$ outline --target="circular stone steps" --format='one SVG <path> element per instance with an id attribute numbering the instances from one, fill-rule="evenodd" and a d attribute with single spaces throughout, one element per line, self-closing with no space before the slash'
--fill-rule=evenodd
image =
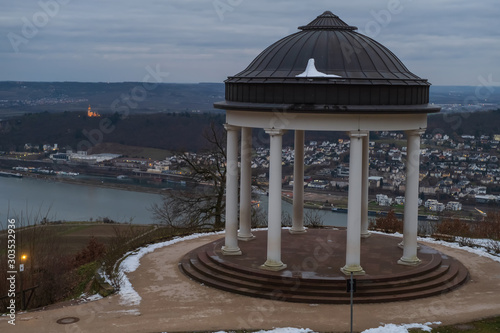
<path id="1" fill-rule="evenodd" d="M 220 250 L 224 242 L 224 238 L 195 249 L 184 256 L 179 264 L 181 271 L 194 280 L 209 286 L 230 292 L 251 296 L 292 302 L 346 304 L 350 302 L 350 294 L 346 292 L 346 282 L 350 277 L 343 274 L 339 269 L 345 264 L 345 243 L 346 231 L 333 229 L 309 229 L 307 233 L 291 235 L 287 230 L 282 230 L 282 261 L 288 265 L 286 269 L 276 272 L 261 269 L 260 265 L 266 260 L 267 231 L 254 232 L 256 239 L 248 242 L 238 242 L 243 254 L 239 256 L 224 256 Z M 429 247 L 421 244 L 418 255 L 422 262 L 417 266 L 405 266 L 396 264 L 403 252 L 397 245 L 402 239 L 385 235 L 373 234 L 368 239 L 362 239 L 361 254 L 361 265 L 367 274 L 354 277 L 357 281 L 357 289 L 354 297 L 356 303 L 372 303 L 408 300 L 437 295 L 450 291 L 466 283 L 469 277 L 468 271 L 460 262 Z"/>

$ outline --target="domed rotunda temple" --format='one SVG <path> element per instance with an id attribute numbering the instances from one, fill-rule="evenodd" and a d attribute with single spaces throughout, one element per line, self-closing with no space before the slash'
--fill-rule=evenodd
<path id="1" fill-rule="evenodd" d="M 227 159 L 225 237 L 221 241 L 187 255 L 181 263 L 183 271 L 195 279 L 221 289 L 269 298 L 272 290 L 281 289 L 285 300 L 312 302 L 342 302 L 346 278 L 352 274 L 357 276 L 359 289 L 365 284 L 366 301 L 383 301 L 382 293 L 368 292 L 378 288 L 392 295 L 388 300 L 394 300 L 394 295 L 400 295 L 402 299 L 419 294 L 416 290 L 430 290 L 434 293 L 452 289 L 467 281 L 468 271 L 457 261 L 449 262 L 435 250 L 417 244 L 420 138 L 427 128 L 427 114 L 439 112 L 440 108 L 429 104 L 429 82 L 413 73 L 387 48 L 371 38 L 357 32 L 357 28 L 347 24 L 328 10 L 294 33 L 270 45 L 252 61 L 248 67 L 225 81 L 225 101 L 215 103 L 215 107 L 226 111 Z M 346 131 L 350 138 L 348 209 L 346 230 L 338 230 L 335 237 L 324 241 L 318 251 L 318 238 L 328 230 L 305 229 L 304 222 L 304 131 Z M 403 240 L 368 232 L 369 138 L 371 131 L 405 131 L 407 146 Z M 251 166 L 252 132 L 254 128 L 265 129 L 270 143 L 268 204 L 268 231 L 251 231 Z M 282 229 L 282 136 L 287 131 L 294 131 L 294 167 L 292 227 L 288 230 Z M 423 279 L 419 288 L 410 288 L 408 280 L 434 273 L 439 283 L 422 287 L 431 278 Z M 278 287 L 281 280 L 301 278 L 300 291 Z M 316 258 L 316 271 L 298 269 L 308 257 Z M 339 300 L 333 294 L 324 299 L 317 295 L 329 288 L 339 290 Z M 446 267 L 454 267 L 454 273 L 435 274 Z M 319 260 L 315 254 L 325 252 L 329 259 Z M 418 297 L 429 295 L 422 291 Z M 335 244 L 327 249 L 326 244 Z"/>

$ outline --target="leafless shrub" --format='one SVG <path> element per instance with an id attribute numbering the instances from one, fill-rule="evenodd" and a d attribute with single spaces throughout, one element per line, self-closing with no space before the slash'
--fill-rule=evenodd
<path id="1" fill-rule="evenodd" d="M 469 237 L 465 237 L 461 236 L 462 237 L 458 237 L 455 239 L 457 243 L 461 246 L 473 247 L 477 247 L 477 245 L 473 239 Z"/>
<path id="2" fill-rule="evenodd" d="M 322 228 L 324 225 L 323 217 L 319 212 L 318 210 L 306 210 L 304 214 L 304 226 L 310 228 Z"/>
<path id="3" fill-rule="evenodd" d="M 464 238 L 471 237 L 471 229 L 469 224 L 456 218 L 446 218 L 439 223 L 436 228 L 436 233 L 455 236 Z"/>
<path id="4" fill-rule="evenodd" d="M 268 224 L 267 215 L 262 209 L 256 208 L 252 208 L 251 213 L 251 227 L 254 228 L 259 228 L 266 227 Z"/>
<path id="5" fill-rule="evenodd" d="M 282 211 L 281 214 L 281 226 L 284 227 L 291 227 L 292 225 L 292 218 L 290 214 L 288 212 Z"/>
<path id="6" fill-rule="evenodd" d="M 92 236 L 89 240 L 87 246 L 76 254 L 72 259 L 72 265 L 75 269 L 80 266 L 97 260 L 101 258 L 105 254 L 106 250 L 106 246 L 98 241 Z"/>
<path id="7" fill-rule="evenodd" d="M 495 240 L 489 240 L 487 243 L 486 248 L 491 252 L 498 254 L 500 254 L 500 242 Z"/>
<path id="8" fill-rule="evenodd" d="M 434 234 L 436 231 L 436 229 L 437 225 L 435 221 L 424 221 L 418 223 L 418 229 L 417 231 L 419 236 L 423 236 L 423 237 Z"/>
<path id="9" fill-rule="evenodd" d="M 487 216 L 481 221 L 476 222 L 474 230 L 477 237 L 495 239 L 500 241 L 500 212 L 488 212 Z"/>
<path id="10" fill-rule="evenodd" d="M 397 218 L 394 211 L 390 210 L 386 216 L 380 216 L 376 218 L 375 222 L 370 224 L 370 229 L 380 230 L 386 233 L 403 232 L 403 225 L 402 221 Z"/>

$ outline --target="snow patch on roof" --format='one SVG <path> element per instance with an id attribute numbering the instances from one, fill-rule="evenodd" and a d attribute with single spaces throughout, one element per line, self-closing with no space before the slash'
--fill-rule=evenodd
<path id="1" fill-rule="evenodd" d="M 306 69 L 303 73 L 296 75 L 296 77 L 324 77 L 338 78 L 342 77 L 337 75 L 331 74 L 326 74 L 318 71 L 315 66 L 315 60 L 316 59 L 312 58 L 308 60 L 308 63 Z"/>

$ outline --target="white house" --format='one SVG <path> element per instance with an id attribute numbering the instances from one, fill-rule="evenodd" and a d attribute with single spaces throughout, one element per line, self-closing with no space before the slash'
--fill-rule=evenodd
<path id="1" fill-rule="evenodd" d="M 440 212 L 444 211 L 445 207 L 446 206 L 442 203 L 441 203 L 434 199 L 428 199 L 425 204 L 425 207 L 432 211 L 439 212 Z"/>
<path id="2" fill-rule="evenodd" d="M 376 197 L 377 204 L 381 206 L 388 206 L 392 205 L 393 199 L 388 197 L 387 195 L 381 194 L 377 194 Z"/>
<path id="3" fill-rule="evenodd" d="M 395 200 L 396 204 L 400 205 L 404 205 L 405 201 L 405 197 L 403 196 L 399 196 L 395 198 Z"/>
<path id="4" fill-rule="evenodd" d="M 458 202 L 454 201 L 451 201 L 447 203 L 446 208 L 448 210 L 458 211 L 462 210 L 462 204 Z"/>

